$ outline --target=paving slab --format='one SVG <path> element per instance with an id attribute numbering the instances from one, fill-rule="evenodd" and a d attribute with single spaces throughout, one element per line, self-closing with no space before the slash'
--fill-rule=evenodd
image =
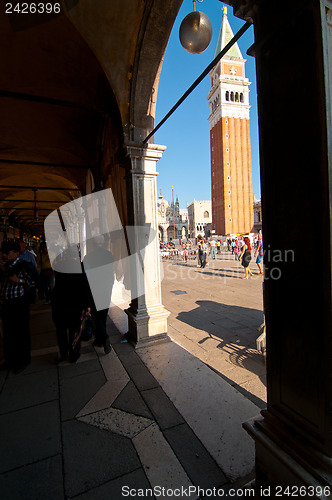
<path id="1" fill-rule="evenodd" d="M 5 414 L 0 416 L 0 440 L 1 444 L 0 465 L 0 473 L 9 471 L 61 453 L 61 436 L 60 431 L 58 402 L 54 401 L 36 406 Z"/>
<path id="2" fill-rule="evenodd" d="M 126 497 L 131 498 L 145 498 L 154 499 L 155 497 L 148 492 L 151 491 L 151 486 L 147 479 L 143 468 L 139 468 L 139 469 L 108 482 L 99 487 L 91 489 L 90 491 L 77 496 L 74 500 L 109 500 L 113 499 L 115 500 Z"/>
<path id="3" fill-rule="evenodd" d="M 60 379 L 60 395 L 61 417 L 62 420 L 66 420 L 74 418 L 85 406 L 106 382 L 106 377 L 100 368 L 99 371 L 87 373 L 73 377 Z"/>
<path id="4" fill-rule="evenodd" d="M 107 430 L 132 439 L 134 437 L 153 423 L 153 420 L 116 409 L 117 408 L 108 408 L 77 418 L 81 421 L 97 427 L 103 430 Z"/>
<path id="5" fill-rule="evenodd" d="M 37 355 L 37 350 L 35 354 L 36 355 L 32 355 L 31 362 L 29 366 L 25 370 L 18 375 L 23 376 L 30 373 L 39 372 L 46 370 L 50 370 L 52 367 L 56 372 L 58 364 L 58 357 L 57 353 L 52 352 L 47 354 Z M 17 377 L 17 375 L 14 376 Z"/>
<path id="6" fill-rule="evenodd" d="M 173 450 L 187 473 L 193 484 L 205 489 L 221 486 L 227 482 L 227 479 L 216 463 L 196 436 L 188 425 L 185 423 L 163 431 L 166 437 Z"/>
<path id="7" fill-rule="evenodd" d="M 144 400 L 132 381 L 129 381 L 115 400 L 112 405 L 112 407 L 138 415 L 143 416 L 147 418 L 153 418 L 151 413 Z"/>
<path id="8" fill-rule="evenodd" d="M 58 399 L 58 380 L 56 370 L 52 369 L 50 370 L 44 370 L 42 373 L 38 372 L 29 373 L 21 376 L 14 376 L 9 377 L 2 391 L 0 402 L 0 414 L 6 413 L 40 404 L 57 399 Z"/>
<path id="9" fill-rule="evenodd" d="M 132 439 L 144 468 L 146 474 L 152 487 L 163 487 L 174 491 L 174 489 L 188 488 L 192 484 L 187 474 L 171 448 L 165 439 L 162 433 L 156 424 L 153 424 Z M 193 499 L 198 498 L 194 495 L 187 497 Z M 168 498 L 175 498 L 177 497 L 169 494 Z M 149 443 L 148 447 L 145 443 Z"/>
<path id="10" fill-rule="evenodd" d="M 97 427 L 76 420 L 72 420 L 63 423 L 62 429 L 63 435 L 64 470 L 65 476 L 65 490 L 67 497 L 72 497 L 86 492 L 90 489 L 95 488 L 115 478 L 133 471 L 141 467 L 136 451 L 130 439 L 108 431 L 98 429 Z"/>
<path id="11" fill-rule="evenodd" d="M 21 500 L 25 499 L 38 500 L 64 500 L 62 465 L 62 458 L 60 454 L 30 465 L 24 465 L 24 466 L 7 473 L 0 475 L 0 482 L 1 500 Z"/>
<path id="12" fill-rule="evenodd" d="M 153 389 L 142 391 L 141 394 L 159 426 L 163 430 L 174 426 L 185 422 L 181 416 L 178 411 L 162 389 L 158 387 Z"/>
<path id="13" fill-rule="evenodd" d="M 60 381 L 74 377 L 84 374 L 100 371 L 100 363 L 96 355 L 93 359 L 83 362 L 70 363 L 69 360 L 59 364 L 59 377 Z"/>
<path id="14" fill-rule="evenodd" d="M 155 378 L 151 374 L 139 357 L 137 353 L 132 350 L 132 346 L 128 346 L 129 352 L 125 354 L 123 354 L 117 350 L 115 351 L 118 355 L 120 360 L 127 372 L 130 377 L 139 390 L 142 391 L 158 387 L 159 385 Z"/>
<path id="15" fill-rule="evenodd" d="M 127 383 L 127 380 L 118 380 L 112 381 L 108 380 L 98 391 L 77 414 L 76 418 L 108 408 L 112 405 L 114 401 L 119 395 Z"/>
<path id="16" fill-rule="evenodd" d="M 108 380 L 113 381 L 120 380 L 124 380 L 128 382 L 130 378 L 127 372 L 116 354 L 113 349 L 107 356 L 101 354 L 99 358 L 100 363 L 107 379 Z"/>

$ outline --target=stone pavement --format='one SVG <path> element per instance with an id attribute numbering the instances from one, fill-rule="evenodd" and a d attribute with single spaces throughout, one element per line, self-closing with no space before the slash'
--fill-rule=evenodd
<path id="1" fill-rule="evenodd" d="M 182 262 L 165 263 L 166 276 L 163 282 L 163 302 L 171 311 L 169 332 L 174 341 L 134 350 L 131 344 L 123 342 L 126 325 L 123 310 L 114 307 L 108 325 L 113 351 L 108 355 L 87 343 L 83 345 L 81 358 L 76 364 L 58 363 L 54 330 L 49 307 L 39 303 L 32 308 L 31 319 L 33 357 L 31 365 L 18 376 L 6 371 L 0 371 L 0 484 L 1 500 L 78 499 L 120 499 L 130 495 L 149 498 L 152 487 L 157 498 L 162 488 L 168 489 L 166 498 L 199 498 L 209 494 L 213 488 L 220 488 L 225 492 L 253 478 L 254 444 L 241 426 L 242 422 L 258 414 L 263 403 L 263 392 L 256 382 L 263 380 L 264 362 L 260 356 L 253 358 L 256 320 L 261 321 L 262 313 L 259 309 L 259 291 L 261 284 L 257 281 L 241 281 L 233 273 L 233 262 L 227 254 L 202 271 L 192 261 L 181 275 Z M 184 276 L 187 271 L 198 274 L 197 281 Z M 177 488 L 184 488 L 184 493 L 179 497 Z M 193 486 L 203 488 L 199 495 Z M 188 293 L 175 295 L 176 289 Z M 250 374 L 254 366 L 254 379 Z M 250 362 L 245 362 L 247 354 Z"/>
<path id="2" fill-rule="evenodd" d="M 253 258 L 250 268 L 254 274 L 253 278 L 245 280 L 243 268 L 230 252 L 225 251 L 214 260 L 208 259 L 208 266 L 204 269 L 197 268 L 197 258 L 189 260 L 187 265 L 182 258 L 164 263 L 164 278 L 162 282 L 162 292 L 163 304 L 171 313 L 168 322 L 168 333 L 175 342 L 207 364 L 221 376 L 261 408 L 266 407 L 266 377 L 264 360 L 256 348 L 257 328 L 264 322 L 262 289 L 263 277 L 258 274 L 259 270 Z"/>

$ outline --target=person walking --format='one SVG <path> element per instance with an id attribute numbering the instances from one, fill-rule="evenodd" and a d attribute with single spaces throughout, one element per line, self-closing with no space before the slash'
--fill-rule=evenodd
<path id="1" fill-rule="evenodd" d="M 259 273 L 261 276 L 263 273 L 263 248 L 263 244 L 262 235 L 263 234 L 259 233 L 258 238 L 256 250 L 254 256 L 255 258 L 257 255 L 256 262 L 260 272 Z"/>
<path id="2" fill-rule="evenodd" d="M 211 253 L 211 257 L 214 261 L 216 258 L 216 242 L 213 238 L 210 243 Z"/>
<path id="3" fill-rule="evenodd" d="M 245 276 L 241 279 L 248 279 L 248 278 L 253 276 L 253 274 L 249 268 L 250 263 L 251 259 L 251 246 L 250 241 L 248 237 L 244 237 L 244 243 L 242 249 L 241 255 L 240 256 L 240 260 L 242 257 L 242 259 L 241 263 L 245 270 Z"/>
<path id="4" fill-rule="evenodd" d="M 91 312 L 94 323 L 96 328 L 94 346 L 99 347 L 103 347 L 105 354 L 111 353 L 111 347 L 106 328 L 106 323 L 111 301 L 112 290 L 114 281 L 114 274 L 113 265 L 114 261 L 112 253 L 104 248 L 105 240 L 104 235 L 100 235 L 93 238 L 91 242 L 92 250 L 87 253 L 83 260 L 83 266 L 89 282 L 92 292 L 90 296 Z"/>
<path id="5" fill-rule="evenodd" d="M 20 251 L 20 247 L 18 243 L 14 241 L 6 241 L 2 243 L 2 255 L 5 262 L 2 275 L 0 293 L 2 306 L 1 309 L 1 314 L 3 326 L 3 340 L 4 356 L 6 360 L 5 367 L 13 369 L 14 373 L 20 373 L 31 363 L 31 341 L 29 325 L 30 319 L 30 297 L 29 292 L 35 285 L 32 277 L 29 273 L 24 263 L 19 259 Z"/>
<path id="6" fill-rule="evenodd" d="M 198 255 L 200 266 L 200 267 L 204 269 L 206 265 L 206 252 L 207 252 L 205 243 L 202 240 L 199 246 Z"/>
<path id="7" fill-rule="evenodd" d="M 82 312 L 89 307 L 89 289 L 86 277 L 82 270 L 78 249 L 76 245 L 71 245 L 53 262 L 54 276 L 54 287 L 51 294 L 52 318 L 56 328 L 56 334 L 60 354 L 59 361 L 64 361 L 69 357 L 70 362 L 74 363 L 80 358 L 80 341 L 73 347 L 73 341 L 76 333 L 80 327 Z"/>
<path id="8" fill-rule="evenodd" d="M 238 259 L 239 261 L 239 248 L 238 244 L 236 244 L 238 242 L 236 242 L 234 247 L 234 253 L 236 262 Z"/>

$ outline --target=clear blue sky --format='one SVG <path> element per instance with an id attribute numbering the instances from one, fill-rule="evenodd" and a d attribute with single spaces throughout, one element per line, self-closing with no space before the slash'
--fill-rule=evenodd
<path id="1" fill-rule="evenodd" d="M 181 209 L 193 200 L 211 200 L 211 192 L 209 128 L 208 116 L 209 112 L 207 97 L 210 87 L 210 80 L 208 75 L 155 134 L 155 143 L 167 146 L 162 158 L 157 164 L 159 174 L 157 178 L 158 196 L 161 188 L 164 198 L 171 202 L 173 184 L 174 196 L 178 195 Z M 223 3 L 217 0 L 205 0 L 201 3 L 196 2 L 196 9 L 208 15 L 213 27 L 213 33 L 210 45 L 201 55 L 189 54 L 181 45 L 179 39 L 179 28 L 183 18 L 193 10 L 193 0 L 184 0 L 173 28 L 168 44 L 162 68 L 158 92 L 155 125 L 160 121 L 214 58 L 221 24 Z M 246 61 L 246 76 L 251 83 L 249 96 L 251 108 L 250 113 L 253 189 L 256 198 L 260 198 L 257 104 L 255 62 L 254 58 L 245 54 L 254 41 L 253 26 L 237 42 Z M 234 35 L 245 22 L 233 16 L 233 9 L 227 6 L 227 14 Z"/>

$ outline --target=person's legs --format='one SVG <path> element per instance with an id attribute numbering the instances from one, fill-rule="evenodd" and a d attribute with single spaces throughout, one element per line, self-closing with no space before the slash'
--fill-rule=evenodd
<path id="1" fill-rule="evenodd" d="M 69 351 L 68 332 L 67 333 L 68 320 L 66 311 L 61 311 L 53 307 L 52 312 L 52 318 L 56 328 L 56 333 L 57 341 L 60 353 L 60 362 L 68 358 Z"/>
<path id="2" fill-rule="evenodd" d="M 96 331 L 95 335 L 95 339 L 94 346 L 103 346 L 106 354 L 108 354 L 111 350 L 106 328 L 106 324 L 108 313 L 108 309 L 102 309 L 104 310 L 96 311 L 92 312 L 92 316 L 95 323 Z"/>
<path id="3" fill-rule="evenodd" d="M 260 272 L 260 274 L 263 274 L 262 260 L 262 256 L 258 256 L 256 262 Z"/>
<path id="4" fill-rule="evenodd" d="M 50 302 L 51 297 L 52 283 L 53 276 L 52 271 L 49 271 L 46 277 L 45 278 L 45 297 L 47 302 Z"/>
<path id="5" fill-rule="evenodd" d="M 69 360 L 73 363 L 77 361 L 80 356 L 81 341 L 79 340 L 74 347 L 72 345 L 74 338 L 80 327 L 81 323 L 81 317 L 82 311 L 73 309 L 67 312 L 68 339 L 69 355 Z"/>

